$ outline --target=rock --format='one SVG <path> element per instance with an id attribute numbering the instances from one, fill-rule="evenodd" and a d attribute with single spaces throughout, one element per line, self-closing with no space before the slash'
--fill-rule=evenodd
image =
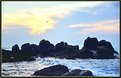
<path id="1" fill-rule="evenodd" d="M 30 47 L 31 45 L 31 49 L 32 51 L 34 56 L 38 55 L 40 53 L 39 48 L 39 46 L 35 44 L 31 44 Z"/>
<path id="2" fill-rule="evenodd" d="M 98 42 L 97 38 L 92 38 L 88 37 L 84 42 L 84 47 L 90 49 L 95 49 L 97 47 L 98 43 Z"/>
<path id="3" fill-rule="evenodd" d="M 68 45 L 68 44 L 64 42 L 59 42 L 61 43 L 57 43 L 55 46 L 55 48 L 56 52 L 60 52 L 65 50 L 67 45 Z"/>
<path id="4" fill-rule="evenodd" d="M 40 53 L 41 57 L 43 57 L 50 56 L 55 50 L 55 48 L 53 44 L 48 41 L 43 39 L 43 40 L 40 41 L 39 46 Z"/>
<path id="5" fill-rule="evenodd" d="M 68 72 L 60 76 L 80 76 L 76 74 L 77 73 L 72 72 Z"/>
<path id="6" fill-rule="evenodd" d="M 121 58 L 120 57 L 119 53 L 116 51 L 114 51 L 114 57 L 117 59 Z"/>
<path id="7" fill-rule="evenodd" d="M 114 51 L 111 50 L 103 46 L 101 46 L 97 48 L 97 52 L 94 54 L 94 58 L 99 59 L 113 59 L 114 57 Z"/>
<path id="8" fill-rule="evenodd" d="M 68 72 L 62 75 L 63 76 L 93 76 L 92 72 L 88 70 L 84 70 L 77 69 L 73 70 L 70 72 Z"/>
<path id="9" fill-rule="evenodd" d="M 53 65 L 55 66 L 51 66 L 37 71 L 35 71 L 33 75 L 38 76 L 60 76 L 67 72 L 69 72 L 68 68 L 66 66 L 62 65 Z"/>
<path id="10" fill-rule="evenodd" d="M 62 75 L 63 76 L 80 76 L 80 74 L 79 73 L 83 70 L 77 69 L 73 69 L 75 70 L 71 70 L 71 72 L 68 72 Z"/>
<path id="11" fill-rule="evenodd" d="M 45 46 L 51 43 L 47 40 L 44 39 L 40 41 L 39 45 L 40 47 Z"/>
<path id="12" fill-rule="evenodd" d="M 12 48 L 12 52 L 19 52 L 20 50 L 18 45 L 16 43 Z"/>
<path id="13" fill-rule="evenodd" d="M 13 57 L 13 55 L 14 55 L 12 51 L 8 50 L 2 49 L 2 62 L 11 62 L 11 57 Z"/>
<path id="14" fill-rule="evenodd" d="M 99 41 L 98 46 L 103 46 L 108 49 L 112 51 L 114 51 L 114 49 L 110 42 L 104 40 L 100 40 L 102 41 Z"/>
<path id="15" fill-rule="evenodd" d="M 32 52 L 32 49 L 29 43 L 26 43 L 21 46 L 21 51 L 24 52 Z"/>
<path id="16" fill-rule="evenodd" d="M 93 76 L 92 72 L 88 70 L 83 70 L 80 72 L 80 76 Z"/>
<path id="17" fill-rule="evenodd" d="M 88 49 L 84 47 L 80 50 L 79 51 L 77 55 L 76 53 L 76 55 L 77 58 L 81 58 L 85 59 L 90 58 L 94 55 L 93 54 L 90 49 Z"/>
<path id="18" fill-rule="evenodd" d="M 77 74 L 81 72 L 83 70 L 79 69 L 73 69 L 75 70 L 71 70 L 71 72 L 77 73 Z"/>
<path id="19" fill-rule="evenodd" d="M 63 59 L 62 58 L 70 59 L 74 59 L 76 57 L 74 57 L 77 52 L 78 54 L 79 48 L 79 46 L 77 45 L 74 46 L 70 45 L 66 45 L 65 50 L 61 51 L 62 52 L 55 53 L 55 57 Z"/>

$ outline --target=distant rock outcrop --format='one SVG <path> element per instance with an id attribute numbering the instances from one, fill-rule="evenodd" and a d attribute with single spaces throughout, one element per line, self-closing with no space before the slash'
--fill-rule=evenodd
<path id="1" fill-rule="evenodd" d="M 92 38 L 88 37 L 84 42 L 84 47 L 88 49 L 93 49 L 97 48 L 98 44 L 98 42 L 97 38 Z"/>
<path id="2" fill-rule="evenodd" d="M 54 45 L 47 40 L 43 40 L 45 39 L 41 40 L 39 44 L 39 48 L 40 56 L 43 57 L 50 56 L 55 50 L 55 49 Z"/>
<path id="3" fill-rule="evenodd" d="M 78 58 L 85 59 L 89 58 L 96 59 L 110 59 L 119 58 L 119 53 L 115 51 L 113 47 L 110 42 L 109 42 L 105 40 L 98 41 L 98 39 L 94 37 L 95 38 L 92 38 L 88 37 L 84 42 L 84 44 L 82 48 L 83 49 L 79 49 L 79 46 L 77 45 L 69 45 L 68 43 L 61 41 L 61 42 L 56 44 L 55 46 L 47 40 L 44 39 L 40 41 L 39 45 L 34 44 L 26 43 L 21 46 L 21 49 L 19 49 L 19 47 L 16 43 L 13 47 L 12 45 L 12 51 L 8 50 L 2 49 L 2 62 L 6 62 L 9 61 L 7 62 L 22 61 L 29 61 L 34 60 L 34 57 L 54 57 L 61 58 L 74 59 Z"/>
<path id="4" fill-rule="evenodd" d="M 19 52 L 20 50 L 18 45 L 16 43 L 13 47 L 12 45 L 12 52 Z"/>

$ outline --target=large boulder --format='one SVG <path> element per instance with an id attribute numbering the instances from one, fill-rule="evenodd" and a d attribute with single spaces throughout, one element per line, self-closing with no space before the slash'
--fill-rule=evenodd
<path id="1" fill-rule="evenodd" d="M 54 53 L 55 49 L 54 45 L 47 40 L 44 40 L 44 39 L 40 41 L 39 46 L 40 55 L 43 57 L 50 56 L 52 53 L 53 51 Z"/>
<path id="2" fill-rule="evenodd" d="M 93 73 L 89 70 L 83 70 L 79 73 L 80 75 L 81 76 L 93 76 Z"/>
<path id="3" fill-rule="evenodd" d="M 29 43 L 26 43 L 21 46 L 21 51 L 24 52 L 32 52 L 32 49 Z"/>
<path id="4" fill-rule="evenodd" d="M 34 56 L 39 54 L 39 46 L 35 44 L 31 44 L 30 47 L 31 45 L 31 49 L 32 51 Z"/>
<path id="5" fill-rule="evenodd" d="M 84 47 L 88 49 L 94 49 L 98 46 L 98 42 L 97 38 L 92 38 L 88 37 L 84 42 Z"/>
<path id="6" fill-rule="evenodd" d="M 37 71 L 35 71 L 33 75 L 38 76 L 60 76 L 67 72 L 69 72 L 68 68 L 66 66 L 62 65 L 53 65 L 55 66 L 51 66 Z"/>
<path id="7" fill-rule="evenodd" d="M 98 42 L 97 38 L 92 38 L 88 37 L 85 41 L 84 43 L 84 47 L 80 50 L 78 55 L 77 56 L 81 58 L 89 58 L 104 59 L 112 59 L 116 57 L 114 55 L 115 51 L 113 47 L 110 42 L 106 41 L 107 40 L 102 40 Z"/>
<path id="8" fill-rule="evenodd" d="M 55 46 L 55 48 L 56 52 L 60 52 L 65 50 L 68 45 L 66 42 L 59 42 L 61 43 L 57 43 Z"/>
<path id="9" fill-rule="evenodd" d="M 13 47 L 12 45 L 12 52 L 19 52 L 20 50 L 18 45 L 16 43 Z"/>

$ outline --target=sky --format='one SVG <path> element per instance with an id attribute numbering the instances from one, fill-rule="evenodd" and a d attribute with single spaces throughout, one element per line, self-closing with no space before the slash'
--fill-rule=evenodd
<path id="1" fill-rule="evenodd" d="M 44 39 L 48 40 L 55 45 L 56 44 L 62 41 L 66 42 L 71 45 L 79 45 L 80 50 L 83 46 L 84 40 L 88 37 L 95 37 L 99 40 L 97 41 L 103 40 L 110 41 L 115 50 L 119 52 L 120 42 L 119 44 L 120 39 L 119 35 L 120 30 L 119 26 L 120 18 L 120 2 L 118 1 L 77 1 L 69 2 L 63 1 L 65 2 L 59 1 L 46 1 L 48 2 L 40 1 L 15 1 L 2 1 L 2 48 L 12 48 L 13 45 L 18 44 L 20 48 L 23 43 L 37 44 L 38 45 L 41 40 Z"/>

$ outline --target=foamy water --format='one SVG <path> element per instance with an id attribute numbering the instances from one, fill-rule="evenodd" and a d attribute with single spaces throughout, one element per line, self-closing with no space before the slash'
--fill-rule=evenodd
<path id="1" fill-rule="evenodd" d="M 36 58 L 36 61 L 27 62 L 23 61 L 25 62 L 20 62 L 6 63 L 2 63 L 2 76 L 30 76 L 37 70 L 43 69 L 43 68 L 59 64 L 61 64 L 66 66 L 70 69 L 68 70 L 76 69 L 80 69 L 84 70 L 84 69 L 92 71 L 92 72 L 94 75 L 95 76 L 119 76 L 120 74 L 119 59 L 83 59 L 69 60 L 65 59 L 49 58 Z"/>

